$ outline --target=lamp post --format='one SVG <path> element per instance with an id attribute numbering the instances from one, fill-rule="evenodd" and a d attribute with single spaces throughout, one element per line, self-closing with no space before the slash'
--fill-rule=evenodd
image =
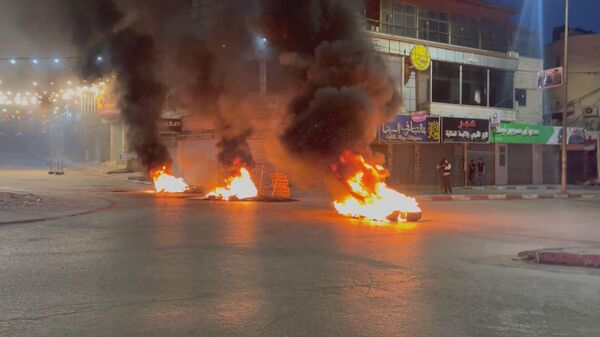
<path id="1" fill-rule="evenodd" d="M 563 87 L 564 93 L 562 119 L 562 136 L 561 159 L 561 192 L 566 194 L 567 188 L 567 147 L 568 143 L 567 122 L 568 92 L 568 55 L 569 13 L 569 0 L 565 0 L 565 16 L 564 39 L 564 50 L 563 73 L 563 81 L 564 79 Z"/>

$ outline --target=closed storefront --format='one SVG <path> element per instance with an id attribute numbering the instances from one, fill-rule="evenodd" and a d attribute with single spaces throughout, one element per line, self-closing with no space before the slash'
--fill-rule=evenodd
<path id="1" fill-rule="evenodd" d="M 456 178 L 454 183 L 460 183 L 462 186 L 462 182 L 460 182 L 462 169 L 462 162 L 455 158 L 456 147 L 461 145 L 453 144 L 426 144 L 424 145 L 420 145 L 421 149 L 420 153 L 421 161 L 421 184 L 426 185 L 436 185 L 440 184 L 440 178 L 436 167 L 443 158 L 447 158 L 453 166 L 453 175 Z"/>
<path id="2" fill-rule="evenodd" d="M 514 185 L 535 183 L 554 184 L 560 180 L 559 164 L 560 153 L 559 141 L 561 127 L 541 125 L 533 125 L 513 123 L 503 123 L 493 131 L 493 141 L 502 144 L 506 144 L 506 160 L 508 180 L 508 184 Z"/>
<path id="3" fill-rule="evenodd" d="M 482 184 L 485 185 L 493 185 L 495 182 L 495 175 L 494 154 L 495 156 L 493 144 L 468 144 L 467 166 L 472 160 L 477 164 L 480 158 L 485 166 L 483 179 Z"/>
<path id="4" fill-rule="evenodd" d="M 560 146 L 554 146 L 548 145 L 543 147 L 543 183 L 546 184 L 560 184 L 560 157 Z"/>
<path id="5" fill-rule="evenodd" d="M 216 142 L 212 133 L 201 135 L 187 136 L 180 138 L 178 149 L 178 161 L 180 172 L 186 181 L 193 185 L 201 185 L 215 177 L 207 177 L 208 172 L 215 172 L 217 167 L 217 155 Z"/>
<path id="6" fill-rule="evenodd" d="M 531 184 L 532 182 L 532 145 L 528 144 L 508 144 L 508 185 Z"/>

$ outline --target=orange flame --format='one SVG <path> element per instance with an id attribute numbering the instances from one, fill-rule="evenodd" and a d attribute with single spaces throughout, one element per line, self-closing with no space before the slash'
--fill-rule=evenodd
<path id="1" fill-rule="evenodd" d="M 160 170 L 156 171 L 153 175 L 154 186 L 157 193 L 181 193 L 187 191 L 190 187 L 184 182 L 183 178 L 179 178 L 172 175 L 166 173 L 166 168 L 164 165 Z"/>
<path id="2" fill-rule="evenodd" d="M 248 170 L 242 167 L 237 176 L 230 177 L 225 180 L 226 187 L 218 187 L 206 195 L 206 198 L 213 198 L 225 200 L 246 199 L 258 196 L 258 191 L 251 178 L 251 176 Z"/>
<path id="3" fill-rule="evenodd" d="M 355 172 L 344 181 L 349 193 L 333 203 L 336 210 L 341 214 L 352 217 L 372 219 L 378 221 L 387 221 L 392 214 L 396 213 L 420 213 L 421 211 L 415 199 L 398 192 L 388 187 L 384 181 L 388 174 L 386 170 L 380 165 L 372 165 L 366 162 L 362 156 L 358 155 L 353 155 L 349 152 L 345 152 L 340 159 L 340 163 L 344 170 L 350 169 Z M 337 167 L 333 167 L 337 174 Z"/>

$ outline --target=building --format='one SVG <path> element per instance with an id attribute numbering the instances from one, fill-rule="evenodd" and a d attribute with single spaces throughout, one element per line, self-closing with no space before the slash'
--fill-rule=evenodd
<path id="1" fill-rule="evenodd" d="M 600 46 L 600 34 L 585 30 L 574 28 L 569 30 L 568 79 L 567 120 L 567 126 L 575 130 L 585 129 L 587 144 L 573 144 L 569 145 L 568 168 L 568 183 L 578 183 L 597 176 L 594 141 L 597 136 L 595 132 L 600 131 L 600 70 L 600 61 L 594 51 Z M 554 125 L 561 125 L 564 100 L 564 87 L 545 89 L 543 109 L 545 122 Z M 545 69 L 562 66 L 564 59 L 564 26 L 554 28 L 553 41 L 545 48 Z"/>
<path id="2" fill-rule="evenodd" d="M 440 118 L 442 138 L 444 138 L 444 121 L 452 122 L 452 118 L 476 121 L 484 125 L 490 135 L 495 130 L 487 124 L 491 119 L 505 123 L 541 124 L 542 93 L 537 88 L 537 74 L 542 68 L 542 60 L 535 55 L 527 56 L 529 50 L 519 53 L 525 39 L 511 23 L 511 17 L 518 13 L 513 9 L 492 4 L 482 0 L 417 1 L 413 0 L 373 0 L 367 2 L 366 25 L 375 48 L 384 55 L 395 77 L 407 79 L 399 82 L 405 101 L 404 114 L 420 110 L 432 117 Z M 454 185 L 466 184 L 466 164 L 473 159 L 482 158 L 488 168 L 484 184 L 512 184 L 555 183 L 558 178 L 554 168 L 559 165 L 545 165 L 544 154 L 553 164 L 557 150 L 556 145 L 549 149 L 531 144 L 509 144 L 489 143 L 493 137 L 483 141 L 437 139 L 434 143 L 397 141 L 379 138 L 378 151 L 386 153 L 391 174 L 391 182 L 397 185 L 435 185 L 439 176 L 434 167 L 444 156 L 454 164 Z M 416 46 L 426 48 L 431 60 L 429 67 L 419 72 L 410 61 L 410 55 Z M 530 31 L 526 38 L 532 40 Z"/>
<path id="3" fill-rule="evenodd" d="M 513 184 L 558 183 L 559 149 L 556 144 L 525 142 L 509 137 L 494 137 L 495 125 L 505 130 L 513 125 L 529 130 L 530 125 L 534 128 L 542 122 L 542 92 L 537 89 L 537 73 L 544 68 L 539 48 L 531 48 L 531 41 L 540 41 L 536 32 L 521 32 L 510 21 L 517 11 L 511 8 L 495 5 L 483 0 L 365 0 L 365 33 L 372 43 L 374 49 L 382 54 L 404 97 L 404 105 L 397 118 L 404 120 L 413 112 L 422 112 L 433 126 L 437 126 L 438 139 L 403 139 L 381 136 L 373 143 L 373 149 L 385 155 L 390 174 L 389 182 L 396 186 L 419 185 L 437 185 L 438 174 L 435 168 L 441 158 L 446 157 L 454 164 L 454 185 L 464 185 L 467 179 L 466 168 L 469 160 L 482 158 L 488 168 L 484 184 Z M 184 133 L 180 136 L 179 149 L 182 158 L 214 152 L 214 136 L 189 120 L 184 126 Z M 191 8 L 192 21 L 199 31 L 214 18 L 220 2 L 212 0 L 193 0 Z M 277 109 L 277 97 L 270 87 L 271 72 L 277 70 L 267 61 L 257 63 L 258 85 L 257 96 L 274 102 L 271 106 Z M 444 136 L 455 132 L 449 129 L 454 123 L 455 127 L 477 124 L 473 131 L 483 137 L 476 139 L 464 139 Z M 255 157 L 268 164 L 260 138 L 251 141 Z M 411 60 L 411 55 L 416 49 L 427 55 L 425 66 L 418 69 Z M 200 170 L 182 165 L 184 174 Z M 493 143 L 496 138 L 506 143 Z"/>

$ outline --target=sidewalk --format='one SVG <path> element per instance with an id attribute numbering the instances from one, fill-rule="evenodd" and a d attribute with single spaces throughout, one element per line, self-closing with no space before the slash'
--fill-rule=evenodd
<path id="1" fill-rule="evenodd" d="M 600 199 L 600 188 L 588 186 L 568 186 L 567 193 L 560 193 L 560 186 L 554 185 L 520 185 L 518 186 L 475 186 L 457 187 L 453 188 L 453 194 L 449 195 L 441 193 L 438 187 L 433 186 L 398 188 L 402 192 L 413 196 L 419 201 L 475 201 L 498 200 L 524 200 L 547 199 Z"/>

